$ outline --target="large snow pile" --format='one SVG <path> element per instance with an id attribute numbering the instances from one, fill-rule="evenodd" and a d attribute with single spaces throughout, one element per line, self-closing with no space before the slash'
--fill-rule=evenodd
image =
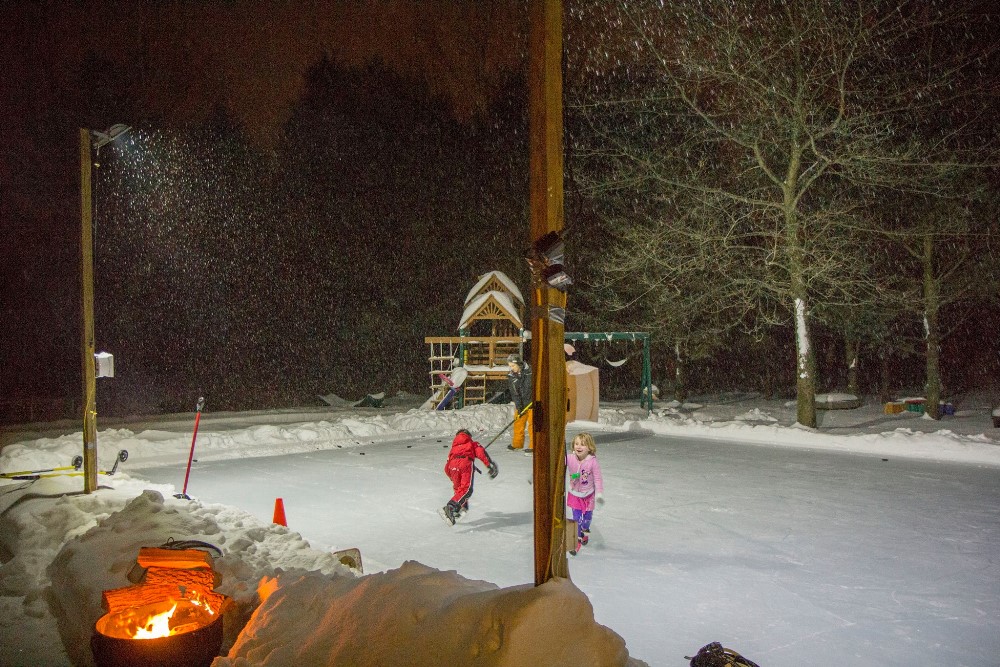
<path id="1" fill-rule="evenodd" d="M 228 656 L 215 661 L 215 667 L 308 665 L 316 667 L 330 666 L 477 665 L 488 667 L 543 665 L 575 667 L 643 664 L 629 660 L 624 641 L 611 630 L 594 622 L 593 610 L 587 597 L 567 579 L 553 579 L 541 586 L 525 585 L 501 589 L 490 583 L 465 579 L 454 572 L 443 572 L 412 561 L 395 570 L 358 578 L 324 576 L 318 573 L 279 576 L 279 588 L 260 606 Z"/>
<path id="2" fill-rule="evenodd" d="M 300 418 L 300 423 L 284 425 L 279 423 L 251 423 L 249 418 L 233 417 L 228 419 L 209 414 L 202 419 L 202 427 L 197 436 L 197 457 L 201 462 L 253 456 L 270 456 L 302 453 L 335 447 L 341 448 L 371 444 L 406 433 L 420 432 L 452 435 L 460 427 L 479 434 L 496 433 L 511 420 L 512 408 L 506 405 L 475 405 L 456 411 L 430 411 L 414 409 L 383 415 L 360 415 L 349 412 L 334 420 L 305 421 L 309 415 Z M 174 432 L 158 428 L 145 428 L 138 433 L 130 428 L 109 428 L 99 431 L 99 449 L 101 468 L 111 468 L 118 450 L 128 450 L 128 470 L 187 460 L 191 442 L 190 422 L 184 422 L 185 430 Z M 0 471 L 25 470 L 68 465 L 80 451 L 81 435 L 78 431 L 54 437 L 41 437 L 4 446 L 0 452 Z M 211 425 L 228 423 L 247 427 L 213 431 Z"/>

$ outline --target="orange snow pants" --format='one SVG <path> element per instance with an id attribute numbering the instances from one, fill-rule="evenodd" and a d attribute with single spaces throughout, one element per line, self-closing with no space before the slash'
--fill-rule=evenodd
<path id="1" fill-rule="evenodd" d="M 533 410 L 529 408 L 522 414 L 516 417 L 512 427 L 513 428 L 512 445 L 513 449 L 520 449 L 524 448 L 525 440 L 525 430 L 527 430 L 528 444 L 529 449 L 533 448 L 532 432 L 533 428 L 532 423 L 532 414 Z"/>

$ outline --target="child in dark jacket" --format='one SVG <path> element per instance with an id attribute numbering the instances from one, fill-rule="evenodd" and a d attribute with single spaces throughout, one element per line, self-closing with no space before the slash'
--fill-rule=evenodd
<path id="1" fill-rule="evenodd" d="M 452 525 L 468 508 L 468 501 L 473 492 L 474 463 L 475 459 L 482 461 L 488 468 L 488 472 L 491 478 L 497 478 L 498 466 L 480 444 L 472 439 L 470 431 L 461 428 L 454 438 L 444 470 L 453 483 L 453 496 L 439 512 L 446 522 Z"/>

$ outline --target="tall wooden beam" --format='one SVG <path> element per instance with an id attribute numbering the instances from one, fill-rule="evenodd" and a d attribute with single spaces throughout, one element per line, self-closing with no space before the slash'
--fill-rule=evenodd
<path id="1" fill-rule="evenodd" d="M 97 489 L 96 407 L 96 381 L 94 327 L 92 192 L 91 136 L 88 129 L 80 129 L 81 207 L 81 271 L 82 293 L 82 369 L 83 391 L 83 435 L 84 491 L 89 494 Z"/>
<path id="2" fill-rule="evenodd" d="M 565 313 L 566 295 L 542 282 L 536 274 L 533 289 L 532 338 L 532 359 L 535 377 L 533 399 L 535 585 L 540 585 L 555 576 L 569 577 L 564 545 L 565 503 L 565 421 L 566 411 L 565 356 L 563 348 L 564 321 L 559 313 Z M 530 208 L 531 238 L 533 244 L 550 232 L 562 232 L 564 219 L 563 200 L 563 140 L 561 63 L 562 47 L 562 0 L 531 0 L 529 89 L 530 181 Z"/>

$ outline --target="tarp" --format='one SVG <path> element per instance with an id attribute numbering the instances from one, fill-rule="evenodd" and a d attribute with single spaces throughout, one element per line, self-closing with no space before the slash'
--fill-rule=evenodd
<path id="1" fill-rule="evenodd" d="M 368 394 L 363 398 L 353 404 L 353 407 L 370 407 L 379 408 L 383 407 L 383 401 L 385 396 L 384 391 L 376 394 Z"/>
<path id="2" fill-rule="evenodd" d="M 566 385 L 567 389 L 567 407 L 566 424 L 578 420 L 597 422 L 599 405 L 599 375 L 598 368 L 575 361 L 569 359 L 566 363 L 567 375 Z"/>

